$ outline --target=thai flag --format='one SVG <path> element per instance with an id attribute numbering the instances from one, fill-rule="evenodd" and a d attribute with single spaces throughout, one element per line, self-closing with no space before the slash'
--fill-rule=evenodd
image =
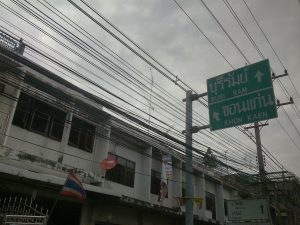
<path id="1" fill-rule="evenodd" d="M 70 171 L 63 188 L 60 194 L 64 196 L 72 197 L 81 201 L 85 200 L 86 198 L 85 190 L 84 190 L 83 186 L 80 181 L 75 175 L 73 172 L 74 171 Z"/>

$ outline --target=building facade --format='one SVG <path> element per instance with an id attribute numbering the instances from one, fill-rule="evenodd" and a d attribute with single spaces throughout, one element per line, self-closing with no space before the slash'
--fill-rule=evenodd
<path id="1" fill-rule="evenodd" d="M 48 209 L 49 217 L 48 224 L 101 225 L 143 225 L 184 224 L 184 206 L 178 205 L 178 197 L 185 197 L 184 155 L 165 145 L 162 141 L 149 136 L 145 130 L 137 127 L 107 112 L 104 108 L 120 110 L 113 105 L 75 85 L 24 57 L 22 53 L 24 47 L 22 43 L 3 33 L 0 48 L 0 160 L 0 196 L 21 196 L 34 200 Z M 227 218 L 226 201 L 239 198 L 239 193 L 233 186 L 225 184 L 219 175 L 195 163 L 193 176 L 194 196 L 203 199 L 201 206 L 194 204 L 194 212 L 195 224 L 224 224 Z M 59 193 L 64 183 L 69 170 L 73 170 L 82 182 L 87 194 L 87 199 L 83 202 L 60 196 Z M 164 154 L 171 155 L 173 176 L 168 181 L 168 189 L 167 196 L 162 202 L 158 202 L 162 167 L 161 159 Z M 116 161 L 116 166 L 112 169 L 107 171 L 101 168 L 100 163 L 108 157 L 113 157 Z"/>

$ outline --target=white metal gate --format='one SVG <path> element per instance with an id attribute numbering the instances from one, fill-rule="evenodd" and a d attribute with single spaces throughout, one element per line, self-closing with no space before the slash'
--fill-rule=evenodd
<path id="1" fill-rule="evenodd" d="M 43 209 L 43 207 L 38 207 L 38 205 L 34 204 L 32 200 L 25 199 L 21 197 L 13 197 L 15 198 L 10 197 L 8 198 L 0 198 L 0 225 L 45 225 L 47 224 L 48 214 L 48 210 Z"/>

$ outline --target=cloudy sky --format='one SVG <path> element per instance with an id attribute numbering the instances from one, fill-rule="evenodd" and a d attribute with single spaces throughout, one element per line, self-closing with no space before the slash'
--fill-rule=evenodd
<path id="1" fill-rule="evenodd" d="M 206 92 L 206 80 L 212 77 L 246 65 L 247 61 L 254 63 L 262 59 L 236 21 L 222 0 L 208 0 L 204 2 L 239 48 L 239 51 L 231 42 L 200 0 L 178 0 L 179 7 L 174 0 L 97 0 L 86 1 L 131 39 L 181 80 L 199 93 Z M 264 127 L 261 132 L 263 145 L 289 170 L 300 176 L 300 95 L 300 80 L 299 76 L 300 66 L 300 4 L 298 0 L 246 0 L 247 4 L 275 50 L 281 62 L 277 58 L 243 1 L 229 0 L 230 4 L 265 58 L 269 59 L 273 71 L 278 75 L 284 74 L 284 66 L 288 71 L 290 77 L 284 77 L 280 79 L 281 85 L 275 80 L 274 85 L 276 98 L 283 102 L 289 101 L 289 95 L 296 101 L 294 106 L 289 105 L 278 109 L 278 119 L 269 120 L 269 126 Z M 81 66 L 90 69 L 88 77 L 114 93 L 129 101 L 138 108 L 164 120 L 170 127 L 183 131 L 184 121 L 184 115 L 170 115 L 171 110 L 167 108 L 163 109 L 155 104 L 155 97 L 149 108 L 151 93 L 147 92 L 140 95 L 123 84 L 91 67 L 88 63 L 77 55 L 64 50 L 64 48 L 51 38 L 3 8 L 8 6 L 20 13 L 31 21 L 62 41 L 63 39 L 47 26 L 23 10 L 13 2 L 7 0 L 3 0 L 0 9 L 1 29 L 6 28 L 29 43 L 33 44 L 51 54 L 44 46 L 8 25 L 7 21 L 29 33 L 42 42 L 67 55 L 80 65 L 73 65 L 74 68 L 83 73 L 88 73 Z M 166 91 L 179 101 L 185 97 L 185 92 L 126 48 L 67 1 L 48 1 L 68 18 L 83 28 L 131 64 L 143 74 L 144 78 L 135 77 L 156 92 L 160 88 Z M 234 157 L 236 155 L 244 156 L 245 161 L 255 165 L 255 158 L 250 157 L 248 153 L 239 153 L 238 149 L 232 150 L 227 145 L 220 145 L 209 137 L 225 137 L 222 132 L 210 133 L 206 131 L 195 135 L 196 140 Z M 137 110 L 119 101 L 106 93 L 83 82 L 76 82 L 48 65 L 40 58 L 34 58 L 32 52 L 26 51 L 25 55 L 69 80 L 103 97 L 131 110 Z M 43 0 L 23 2 L 27 7 L 40 9 L 60 24 L 80 37 L 102 53 L 100 48 L 44 7 L 47 2 Z M 223 130 L 255 151 L 255 145 L 244 135 L 233 128 Z M 209 111 L 198 102 L 194 102 L 194 113 L 207 119 Z M 108 27 L 106 23 L 79 1 L 74 1 L 100 22 Z M 122 37 L 121 39 L 155 65 L 151 59 Z M 174 104 L 184 110 L 184 104 L 174 100 Z M 73 47 L 84 55 L 84 51 L 73 44 Z M 195 24 L 192 23 L 182 9 L 188 14 Z M 270 170 L 279 168 L 271 165 Z M 199 126 L 198 119 L 193 123 Z M 240 51 L 246 56 L 247 60 L 241 55 Z M 154 84 L 150 85 L 152 75 Z M 147 119 L 148 115 L 140 115 Z M 56 55 L 57 59 L 65 60 Z M 221 56 L 220 51 L 226 60 Z"/>

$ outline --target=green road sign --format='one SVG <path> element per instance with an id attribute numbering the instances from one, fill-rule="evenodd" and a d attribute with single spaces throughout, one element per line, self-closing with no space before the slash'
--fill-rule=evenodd
<path id="1" fill-rule="evenodd" d="M 277 112 L 275 99 L 269 63 L 269 60 L 265 60 L 246 66 L 230 72 L 211 78 L 207 80 L 208 100 L 209 109 L 210 129 L 215 130 L 231 127 L 264 120 L 277 117 Z"/>

